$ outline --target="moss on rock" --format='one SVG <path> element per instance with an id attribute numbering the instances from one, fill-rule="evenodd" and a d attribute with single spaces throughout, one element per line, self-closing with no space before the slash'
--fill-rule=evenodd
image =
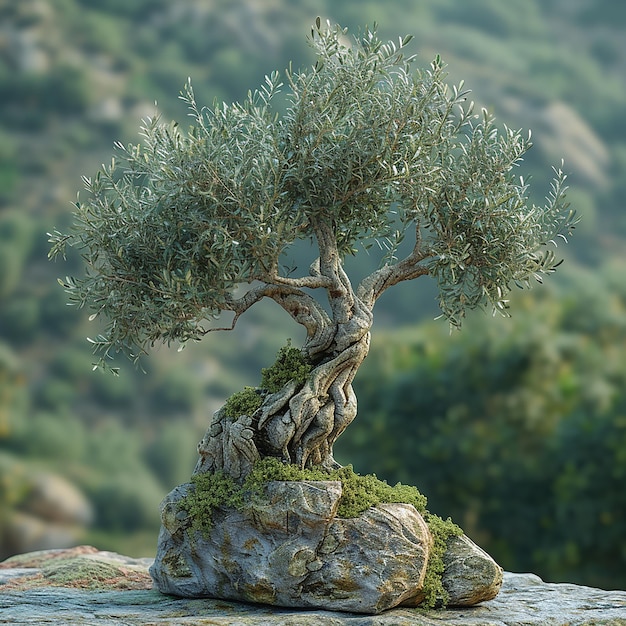
<path id="1" fill-rule="evenodd" d="M 424 585 L 425 597 L 421 605 L 427 607 L 446 605 L 448 597 L 442 583 L 444 567 L 443 559 L 449 537 L 461 535 L 463 531 L 449 519 L 445 520 L 429 512 L 426 507 L 427 500 L 417 488 L 399 483 L 392 486 L 373 475 L 358 475 L 350 465 L 330 472 L 322 468 L 312 469 L 302 469 L 295 465 L 285 464 L 273 457 L 267 457 L 258 461 L 242 484 L 221 473 L 196 474 L 192 479 L 194 487 L 184 499 L 182 505 L 192 519 L 191 530 L 207 534 L 211 531 L 213 510 L 221 506 L 230 507 L 242 510 L 249 499 L 262 497 L 265 484 L 272 481 L 341 481 L 342 493 L 337 513 L 340 518 L 355 518 L 371 507 L 383 503 L 403 503 L 412 505 L 424 517 L 433 539 Z"/>
<path id="2" fill-rule="evenodd" d="M 252 387 L 245 387 L 242 391 L 232 394 L 227 400 L 224 406 L 224 413 L 229 417 L 236 418 L 242 415 L 252 415 L 262 405 L 263 397 L 261 391 Z"/>

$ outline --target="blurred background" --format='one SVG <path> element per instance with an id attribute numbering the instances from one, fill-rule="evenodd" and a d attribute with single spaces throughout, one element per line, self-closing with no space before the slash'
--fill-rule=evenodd
<path id="1" fill-rule="evenodd" d="M 114 141 L 137 142 L 141 118 L 156 112 L 185 124 L 187 110 L 176 97 L 190 75 L 199 103 L 240 100 L 272 70 L 311 63 L 306 37 L 317 15 L 348 27 L 352 33 L 377 21 L 383 38 L 412 34 L 420 66 L 426 66 L 438 52 L 448 64 L 451 83 L 463 78 L 478 104 L 493 110 L 501 124 L 532 129 L 535 143 L 520 173 L 532 177 L 536 203 L 542 203 L 555 165 L 563 158 L 571 187 L 569 198 L 583 218 L 570 245 L 558 248 L 567 261 L 543 287 L 513 294 L 512 320 L 473 313 L 462 332 L 452 334 L 437 316 L 435 292 L 427 278 L 390 290 L 377 306 L 372 350 L 355 383 L 360 414 L 337 445 L 336 457 L 360 472 L 419 486 L 434 513 L 454 519 L 509 571 L 531 571 L 550 581 L 567 581 L 609 588 L 626 588 L 626 208 L 626 4 L 601 0 L 215 0 L 0 0 L 0 559 L 22 551 L 86 543 L 136 556 L 153 556 L 159 524 L 158 503 L 170 489 L 188 479 L 196 460 L 196 447 L 214 410 L 234 391 L 259 382 L 259 368 L 269 365 L 288 337 L 301 342 L 300 330 L 271 305 L 253 308 L 233 333 L 216 334 L 183 352 L 158 348 L 144 363 L 146 374 L 123 362 L 120 378 L 91 370 L 93 358 L 86 338 L 99 332 L 84 312 L 69 308 L 56 278 L 82 272 L 80 258 L 54 264 L 47 260 L 47 230 L 68 228 L 81 175 L 91 175 L 111 157 Z M 354 271 L 366 271 L 377 259 L 365 257 Z"/>

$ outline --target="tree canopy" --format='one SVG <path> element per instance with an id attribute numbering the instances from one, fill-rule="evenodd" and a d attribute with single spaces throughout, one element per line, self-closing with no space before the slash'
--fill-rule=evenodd
<path id="1" fill-rule="evenodd" d="M 104 334 L 93 341 L 102 354 L 102 365 L 120 349 L 136 359 L 155 341 L 194 341 L 217 327 L 213 322 L 225 311 L 233 312 L 232 328 L 241 314 L 265 296 L 273 299 L 304 326 L 345 322 L 356 302 L 371 310 L 378 297 L 390 286 L 428 274 L 437 279 L 441 312 L 455 325 L 460 325 L 467 309 L 490 306 L 504 313 L 512 285 L 526 286 L 559 264 L 548 244 L 569 233 L 577 220 L 565 201 L 565 174 L 558 168 L 545 207 L 528 202 L 528 183 L 514 171 L 531 144 L 530 135 L 505 127 L 499 131 L 490 112 L 475 113 L 463 85 L 447 86 L 444 62 L 438 57 L 423 71 L 404 50 L 411 37 L 384 44 L 373 29 L 349 40 L 344 29 L 317 21 L 309 40 L 316 54 L 316 65 L 303 71 L 286 70 L 284 86 L 277 72 L 265 77 L 265 84 L 240 103 L 198 107 L 189 81 L 180 97 L 188 104 L 193 123 L 187 131 L 156 116 L 146 120 L 141 145 L 116 144 L 118 159 L 84 182 L 89 198 L 76 203 L 76 227 L 68 234 L 53 232 L 51 256 L 63 253 L 67 244 L 80 250 L 88 268 L 84 277 L 62 280 L 72 302 L 108 319 Z M 353 288 L 342 267 L 345 256 L 362 253 L 374 244 L 382 251 L 380 267 Z M 305 271 L 285 267 L 282 257 L 297 240 L 311 240 L 319 251 L 319 259 Z M 331 318 L 309 293 L 309 289 L 327 291 Z M 399 257 L 398 248 L 406 237 L 409 241 L 409 254 Z"/>

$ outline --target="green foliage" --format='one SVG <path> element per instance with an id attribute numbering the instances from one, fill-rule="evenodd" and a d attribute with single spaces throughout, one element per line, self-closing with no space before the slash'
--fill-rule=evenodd
<path id="1" fill-rule="evenodd" d="M 301 350 L 293 347 L 289 343 L 280 349 L 274 364 L 268 368 L 261 369 L 261 387 L 272 393 L 278 392 L 289 381 L 294 380 L 299 384 L 305 383 L 304 382 L 311 371 L 311 365 L 306 360 Z"/>
<path id="2" fill-rule="evenodd" d="M 546 207 L 529 205 L 526 182 L 513 179 L 512 171 L 531 144 L 518 130 L 499 133 L 487 111 L 476 117 L 462 85 L 448 88 L 443 62 L 437 56 L 428 70 L 416 69 L 403 52 L 411 36 L 385 44 L 370 30 L 347 46 L 344 42 L 345 31 L 335 25 L 322 29 L 319 20 L 310 40 L 317 62 L 309 71 L 286 72 L 289 89 L 283 116 L 276 114 L 275 99 L 282 86 L 277 71 L 266 77 L 266 83 L 240 103 L 199 109 L 189 82 L 182 96 L 195 123 L 186 133 L 154 116 L 143 127 L 144 145 L 116 145 L 125 168 L 121 172 L 115 161 L 85 181 L 88 200 L 76 203 L 76 229 L 71 234 L 53 233 L 51 256 L 63 253 L 67 244 L 81 251 L 87 265 L 87 276 L 61 281 L 74 303 L 108 319 L 105 334 L 92 342 L 103 355 L 101 364 L 120 350 L 135 359 L 156 341 L 196 341 L 208 332 L 206 324 L 226 310 L 242 313 L 233 303 L 237 285 L 259 281 L 281 287 L 289 277 L 280 275 L 279 258 L 300 238 L 328 247 L 321 233 L 332 233 L 340 258 L 356 252 L 357 242 L 368 248 L 373 240 L 388 251 L 383 262 L 395 262 L 396 249 L 408 231 L 416 234 L 414 257 L 424 262 L 416 275 L 431 274 L 439 285 L 441 310 L 457 326 L 468 308 L 489 305 L 504 311 L 511 284 L 530 285 L 530 279 L 553 271 L 558 263 L 546 244 L 556 236 L 565 236 L 577 221 L 564 200 L 565 175 L 558 170 Z"/>
<path id="3" fill-rule="evenodd" d="M 224 406 L 224 413 L 231 418 L 235 418 L 244 415 L 251 416 L 262 404 L 263 398 L 259 390 L 252 387 L 247 387 L 243 390 L 232 394 L 227 400 Z"/>

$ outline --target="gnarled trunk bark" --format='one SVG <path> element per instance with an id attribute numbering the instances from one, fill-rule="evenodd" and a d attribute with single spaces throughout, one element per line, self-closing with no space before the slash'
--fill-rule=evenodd
<path id="1" fill-rule="evenodd" d="M 259 390 L 264 396 L 262 404 L 252 415 L 242 415 L 234 419 L 226 415 L 223 408 L 217 411 L 198 449 L 200 457 L 194 473 L 222 471 L 238 480 L 244 479 L 258 458 L 272 456 L 303 467 L 322 466 L 329 469 L 339 467 L 333 457 L 333 444 L 357 414 L 357 401 L 351 384 L 369 349 L 372 315 L 370 309 L 357 300 L 349 320 L 342 324 L 335 324 L 332 328 L 322 327 L 308 339 L 303 351 L 316 364 L 302 385 L 290 380 L 280 391 L 272 394 Z"/>

